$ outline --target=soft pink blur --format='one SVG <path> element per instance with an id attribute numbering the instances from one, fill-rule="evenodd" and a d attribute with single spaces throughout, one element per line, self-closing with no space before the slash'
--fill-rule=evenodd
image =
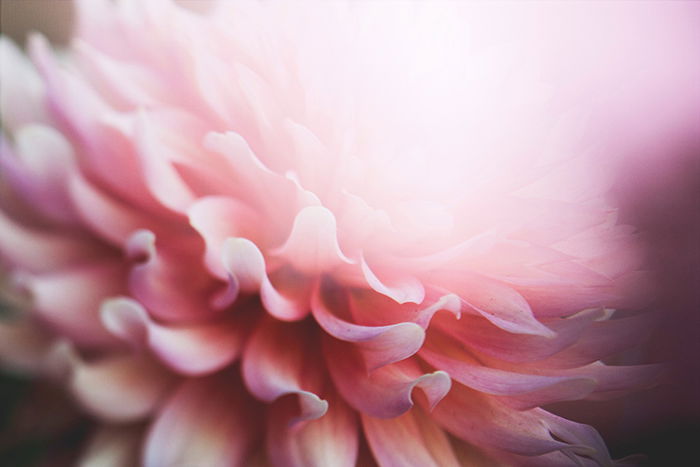
<path id="1" fill-rule="evenodd" d="M 175 463 L 308 465 L 376 463 L 550 465 L 579 462 L 611 466 L 610 454 L 595 430 L 540 408 L 564 401 L 602 401 L 661 382 L 662 361 L 682 353 L 670 346 L 676 322 L 693 323 L 687 311 L 697 295 L 669 278 L 698 259 L 678 252 L 661 224 L 676 232 L 680 214 L 644 216 L 677 206 L 693 218 L 693 190 L 677 182 L 683 167 L 696 167 L 700 72 L 697 57 L 699 7 L 689 3 L 284 3 L 216 2 L 196 14 L 164 0 L 111 2 L 82 0 L 71 45 L 55 52 L 40 35 L 28 40 L 29 62 L 9 40 L 2 43 L 2 186 L 0 250 L 8 291 L 20 310 L 16 322 L 1 324 L 0 360 L 10 369 L 58 381 L 100 426 L 84 455 L 90 461 L 110 455 L 125 465 L 136 460 L 155 466 Z M 589 419 L 619 442 L 641 409 L 653 424 L 679 409 L 653 412 L 627 398 L 630 408 L 611 401 L 613 421 L 561 405 L 558 413 Z M 643 397 L 666 400 L 678 392 L 662 389 Z M 637 345 L 656 327 L 655 347 Z M 675 359 L 676 374 L 687 372 L 686 361 Z M 697 245 L 684 236 L 683 253 Z"/>

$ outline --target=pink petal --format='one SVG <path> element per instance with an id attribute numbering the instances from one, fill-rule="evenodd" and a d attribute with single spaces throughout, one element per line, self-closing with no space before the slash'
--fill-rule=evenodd
<path id="1" fill-rule="evenodd" d="M 308 196 L 308 193 L 298 187 L 292 180 L 272 171 L 263 164 L 252 151 L 243 137 L 233 132 L 223 134 L 211 133 L 205 138 L 204 147 L 225 157 L 229 164 L 233 173 L 232 182 L 240 184 L 248 202 L 260 209 L 272 221 L 268 227 L 273 232 L 282 234 L 289 231 L 289 224 L 293 219 L 293 215 L 305 207 L 319 204 L 317 198 Z"/>
<path id="2" fill-rule="evenodd" d="M 329 403 L 319 398 L 314 392 L 318 391 L 319 380 L 317 356 L 313 352 L 313 342 L 304 323 L 285 323 L 266 319 L 253 334 L 244 351 L 242 369 L 244 380 L 249 391 L 258 398 L 266 402 L 272 402 L 288 394 L 298 395 L 300 413 L 293 419 L 291 423 L 318 418 L 325 415 Z"/>
<path id="3" fill-rule="evenodd" d="M 137 152 L 146 184 L 154 198 L 167 208 L 175 212 L 184 214 L 194 201 L 194 197 L 192 192 L 179 175 L 171 162 L 179 157 L 173 153 L 174 149 L 165 145 L 155 132 L 151 118 L 145 111 L 140 111 L 135 124 L 134 137 Z"/>
<path id="4" fill-rule="evenodd" d="M 456 436 L 470 443 L 481 447 L 502 450 L 522 455 L 535 456 L 558 450 L 567 450 L 585 455 L 593 453 L 594 449 L 584 444 L 570 444 L 554 439 L 548 428 L 544 425 L 544 418 L 550 415 L 538 408 L 527 411 L 518 411 L 501 404 L 491 397 L 458 385 L 450 393 L 433 411 L 433 419 L 444 428 Z M 460 413 L 461 417 L 455 417 L 454 413 Z"/>
<path id="5" fill-rule="evenodd" d="M 244 292 L 254 292 L 259 290 L 261 300 L 266 310 L 273 316 L 284 321 L 294 321 L 302 319 L 308 314 L 309 309 L 307 301 L 298 301 L 293 298 L 283 296 L 271 283 L 266 272 L 266 266 L 264 257 L 256 245 L 247 239 L 239 238 L 227 238 L 222 248 L 222 259 L 224 267 L 229 274 L 232 282 Z"/>
<path id="6" fill-rule="evenodd" d="M 296 215 L 292 230 L 284 244 L 273 252 L 274 255 L 285 259 L 294 267 L 303 273 L 312 274 L 319 274 L 325 271 L 330 270 L 339 265 L 353 263 L 342 252 L 338 244 L 335 218 L 332 212 L 322 206 L 311 206 L 303 209 Z"/>
<path id="7" fill-rule="evenodd" d="M 464 277 L 458 294 L 467 304 L 498 327 L 512 333 L 520 334 L 537 335 L 545 337 L 554 337 L 555 333 L 539 322 L 534 316 L 527 301 L 516 291 L 502 283 L 474 275 Z"/>
<path id="8" fill-rule="evenodd" d="M 564 400 L 574 400 L 583 398 L 592 392 L 596 385 L 596 380 L 591 377 L 569 375 L 565 376 L 546 376 L 505 371 L 483 366 L 463 352 L 449 353 L 453 358 L 446 357 L 442 351 L 432 351 L 428 349 L 422 349 L 419 355 L 433 366 L 450 374 L 452 379 L 478 391 L 495 395 L 508 396 L 508 404 L 522 410 Z"/>
<path id="9" fill-rule="evenodd" d="M 124 110 L 128 110 L 143 106 L 147 108 L 153 108 L 168 100 L 163 85 L 168 83 L 159 82 L 155 76 L 135 64 L 124 61 L 118 60 L 104 53 L 83 40 L 78 39 L 73 42 L 74 50 L 82 68 L 86 70 L 91 82 L 96 84 L 102 96 L 108 96 L 110 100 L 117 107 Z"/>
<path id="10" fill-rule="evenodd" d="M 580 330 L 580 336 L 574 344 L 558 353 L 538 363 L 541 368 L 570 368 L 588 364 L 631 347 L 642 341 L 649 335 L 653 328 L 653 325 L 660 317 L 652 312 L 624 318 L 592 321 L 589 326 L 582 326 Z"/>
<path id="11" fill-rule="evenodd" d="M 73 394 L 86 409 L 95 415 L 106 420 L 117 422 L 140 420 L 151 414 L 160 406 L 163 396 L 170 388 L 173 382 L 172 376 L 159 365 L 142 355 L 115 355 L 96 362 L 86 363 L 77 358 L 73 359 L 69 385 Z"/>
<path id="12" fill-rule="evenodd" d="M 31 63 L 26 58 L 12 41 L 3 36 L 0 40 L 0 85 L 0 116 L 3 126 L 9 132 L 16 130 L 25 124 L 43 122 L 48 120 L 44 106 L 44 99 L 45 93 L 44 86 Z"/>
<path id="13" fill-rule="evenodd" d="M 352 407 L 365 414 L 380 418 L 391 418 L 401 415 L 413 407 L 412 390 L 417 387 L 422 389 L 432 409 L 449 392 L 451 385 L 449 374 L 439 371 L 424 375 L 413 361 L 407 360 L 382 367 L 368 373 L 360 352 L 353 345 L 342 343 L 324 335 L 324 353 L 329 371 L 338 390 Z"/>
<path id="14" fill-rule="evenodd" d="M 369 371 L 380 367 L 409 357 L 417 352 L 421 347 L 425 338 L 425 334 L 422 327 L 414 323 L 408 322 L 385 326 L 362 326 L 340 319 L 333 314 L 325 304 L 324 300 L 319 296 L 320 292 L 315 294 L 312 303 L 312 312 L 319 326 L 331 335 L 343 341 L 357 343 L 356 347 L 361 350 Z"/>
<path id="15" fill-rule="evenodd" d="M 361 268 L 367 284 L 374 290 L 393 299 L 399 303 L 422 303 L 425 296 L 425 291 L 421 282 L 415 277 L 397 273 L 393 271 L 385 273 L 385 277 L 381 280 L 362 257 L 361 264 Z"/>
<path id="16" fill-rule="evenodd" d="M 178 373 L 194 376 L 212 373 L 228 365 L 236 359 L 241 351 L 247 324 L 239 319 L 228 319 L 196 325 L 168 326 L 157 324 L 148 315 L 145 309 L 136 301 L 126 298 L 118 298 L 105 301 L 101 310 L 102 320 L 106 328 L 115 335 L 137 346 L 147 345 L 161 361 Z"/>
<path id="17" fill-rule="evenodd" d="M 259 427 L 257 412 L 261 408 L 240 389 L 241 382 L 227 373 L 214 376 L 186 380 L 165 403 L 164 407 L 151 426 L 150 431 L 146 439 L 142 462 L 145 467 L 197 466 L 218 467 L 243 466 L 247 465 L 247 457 L 258 435 Z"/>
<path id="18" fill-rule="evenodd" d="M 467 315 L 457 322 L 451 317 L 447 316 L 443 317 L 438 315 L 433 321 L 432 326 L 464 343 L 470 348 L 487 355 L 510 362 L 520 362 L 539 361 L 552 356 L 571 346 L 578 341 L 594 319 L 603 315 L 603 310 L 589 310 L 589 312 L 568 318 L 548 321 L 547 326 L 557 334 L 553 338 L 526 334 L 513 334 L 500 329 L 483 319 Z"/>
<path id="19" fill-rule="evenodd" d="M 122 294 L 125 290 L 125 274 L 121 265 L 107 263 L 85 265 L 49 274 L 38 275 L 26 278 L 25 285 L 32 295 L 34 307 L 41 318 L 45 320 L 62 334 L 70 338 L 80 345 L 90 347 L 114 347 L 117 342 L 113 336 L 103 327 L 99 317 L 99 305 L 105 297 Z"/>
<path id="20" fill-rule="evenodd" d="M 281 465 L 293 467 L 352 467 L 356 465 L 358 450 L 358 427 L 355 413 L 334 393 L 328 397 L 329 404 L 327 413 L 321 417 L 290 428 L 290 423 L 298 414 L 298 409 L 291 399 L 283 400 L 271 407 L 268 413 L 267 449 L 269 459 L 273 465 Z"/>
<path id="21" fill-rule="evenodd" d="M 190 223 L 204 238 L 206 245 L 205 260 L 208 270 L 221 279 L 227 279 L 228 275 L 222 263 L 222 253 L 224 241 L 230 237 L 256 238 L 258 229 L 254 226 L 259 225 L 255 212 L 249 207 L 236 199 L 222 196 L 209 196 L 198 200 L 191 206 L 188 212 Z"/>
<path id="22" fill-rule="evenodd" d="M 4 260 L 31 273 L 49 272 L 92 260 L 106 252 L 104 248 L 92 240 L 74 235 L 64 235 L 57 231 L 44 232 L 22 226 L 0 212 L 0 253 Z"/>
<path id="23" fill-rule="evenodd" d="M 147 228 L 155 229 L 157 225 L 151 217 L 147 216 L 128 205 L 108 195 L 89 182 L 82 175 L 76 174 L 70 178 L 69 183 L 71 198 L 82 220 L 90 229 L 102 238 L 117 247 L 123 247 L 130 236 L 138 229 Z"/>
<path id="24" fill-rule="evenodd" d="M 228 286 L 213 279 L 203 270 L 203 265 L 195 259 L 202 253 L 182 251 L 172 251 L 165 248 L 157 248 L 155 234 L 145 230 L 139 230 L 130 237 L 126 246 L 127 254 L 132 260 L 139 261 L 131 270 L 129 276 L 129 287 L 134 296 L 152 313 L 158 318 L 169 321 L 186 322 L 199 321 L 218 314 L 236 299 L 238 291 L 235 287 Z M 183 245 L 164 245 L 179 248 Z"/>
<path id="25" fill-rule="evenodd" d="M 76 217 L 67 193 L 66 182 L 70 174 L 76 168 L 73 149 L 64 136 L 52 127 L 38 124 L 31 124 L 22 127 L 14 133 L 15 154 L 3 154 L 2 169 L 7 171 L 8 178 L 19 193 L 42 214 L 52 221 L 64 224 L 74 224 Z"/>
<path id="26" fill-rule="evenodd" d="M 414 409 L 398 417 L 390 419 L 375 418 L 367 415 L 362 415 L 363 426 L 372 451 L 380 466 L 385 467 L 401 466 L 412 467 L 458 467 L 460 464 L 455 456 L 447 436 L 429 417 L 418 408 Z"/>

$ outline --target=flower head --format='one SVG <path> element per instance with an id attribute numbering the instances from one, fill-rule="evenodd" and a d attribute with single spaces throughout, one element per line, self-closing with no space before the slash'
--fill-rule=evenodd
<path id="1" fill-rule="evenodd" d="M 82 407 L 103 424 L 84 455 L 88 461 L 108 455 L 128 466 L 136 455 L 146 465 L 366 465 L 611 465 L 607 449 L 594 428 L 559 417 L 540 407 L 557 401 L 606 398 L 655 382 L 659 366 L 608 366 L 600 360 L 629 346 L 645 333 L 648 316 L 616 317 L 613 309 L 634 307 L 643 299 L 645 278 L 633 229 L 617 223 L 615 209 L 606 200 L 609 181 L 601 162 L 610 155 L 586 134 L 585 120 L 595 109 L 586 101 L 607 75 L 558 80 L 563 55 L 550 44 L 553 23 L 533 7 L 441 4 L 216 2 L 202 15 L 161 0 L 114 2 L 78 0 L 78 28 L 69 50 L 57 55 L 39 35 L 29 40 L 30 63 L 7 39 L 0 42 L 3 65 L 2 211 L 0 215 L 0 256 L 14 284 L 29 297 L 22 318 L 1 328 L 0 357 L 10 366 L 60 379 Z M 562 34 L 572 47 L 581 31 Z M 489 25 L 516 30 L 509 37 Z"/>

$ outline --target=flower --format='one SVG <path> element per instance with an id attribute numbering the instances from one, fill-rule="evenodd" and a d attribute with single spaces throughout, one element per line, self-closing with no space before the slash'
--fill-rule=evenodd
<path id="1" fill-rule="evenodd" d="M 660 365 L 610 366 L 600 361 L 639 341 L 649 327 L 649 315 L 617 316 L 614 309 L 633 309 L 643 302 L 647 282 L 634 229 L 617 222 L 615 209 L 605 198 L 610 180 L 600 162 L 610 155 L 584 133 L 587 101 L 606 74 L 547 83 L 538 73 L 559 77 L 562 54 L 546 46 L 552 35 L 529 26 L 553 27 L 541 8 L 443 4 L 327 3 L 320 4 L 215 2 L 206 13 L 194 13 L 163 0 L 109 2 L 81 0 L 75 39 L 66 53 L 54 53 L 40 35 L 29 40 L 30 63 L 10 41 L 2 40 L 3 123 L 0 252 L 11 289 L 22 298 L 18 318 L 1 326 L 0 358 L 8 367 L 60 380 L 80 406 L 101 423 L 83 456 L 84 463 L 108 458 L 116 465 L 172 466 L 263 465 L 612 465 L 606 446 L 595 430 L 542 409 L 555 401 L 607 398 L 656 383 Z M 488 29 L 485 23 L 513 29 L 513 37 Z"/>

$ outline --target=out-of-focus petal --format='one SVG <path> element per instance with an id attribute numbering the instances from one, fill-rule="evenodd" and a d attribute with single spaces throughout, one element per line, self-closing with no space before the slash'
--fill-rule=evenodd
<path id="1" fill-rule="evenodd" d="M 51 273 L 29 276 L 23 279 L 23 283 L 33 298 L 32 306 L 43 320 L 79 344 L 90 347 L 113 347 L 117 341 L 102 325 L 99 315 L 99 306 L 104 297 L 123 294 L 125 290 L 124 268 L 120 264 L 110 263 L 97 263 L 77 266 L 72 268 Z"/>
<path id="2" fill-rule="evenodd" d="M 115 335 L 138 347 L 148 346 L 162 362 L 178 373 L 195 376 L 211 373 L 220 369 L 234 361 L 240 355 L 245 337 L 250 327 L 248 316 L 240 317 L 241 311 L 236 316 L 202 324 L 171 326 L 161 325 L 151 319 L 144 308 L 136 301 L 126 298 L 116 298 L 103 303 L 101 309 L 102 320 L 106 328 Z"/>
<path id="3" fill-rule="evenodd" d="M 154 413 L 162 403 L 163 398 L 174 383 L 172 375 L 156 362 L 137 354 L 115 355 L 93 362 L 85 362 L 76 354 L 66 356 L 69 360 L 69 386 L 76 399 L 92 414 L 107 421 L 118 422 L 141 420 Z"/>
<path id="4" fill-rule="evenodd" d="M 140 448 L 143 435 L 143 427 L 139 425 L 127 426 L 111 425 L 107 425 L 102 427 L 91 437 L 85 451 L 77 462 L 78 467 L 122 467 L 128 465 L 135 465 L 138 461 Z"/>
<path id="5" fill-rule="evenodd" d="M 260 425 L 257 414 L 258 405 L 240 390 L 241 381 L 226 372 L 215 376 L 187 380 L 166 400 L 162 410 L 150 428 L 143 453 L 142 462 L 145 467 L 161 467 L 198 465 L 216 467 L 247 466 L 247 457 L 259 433 Z"/>

